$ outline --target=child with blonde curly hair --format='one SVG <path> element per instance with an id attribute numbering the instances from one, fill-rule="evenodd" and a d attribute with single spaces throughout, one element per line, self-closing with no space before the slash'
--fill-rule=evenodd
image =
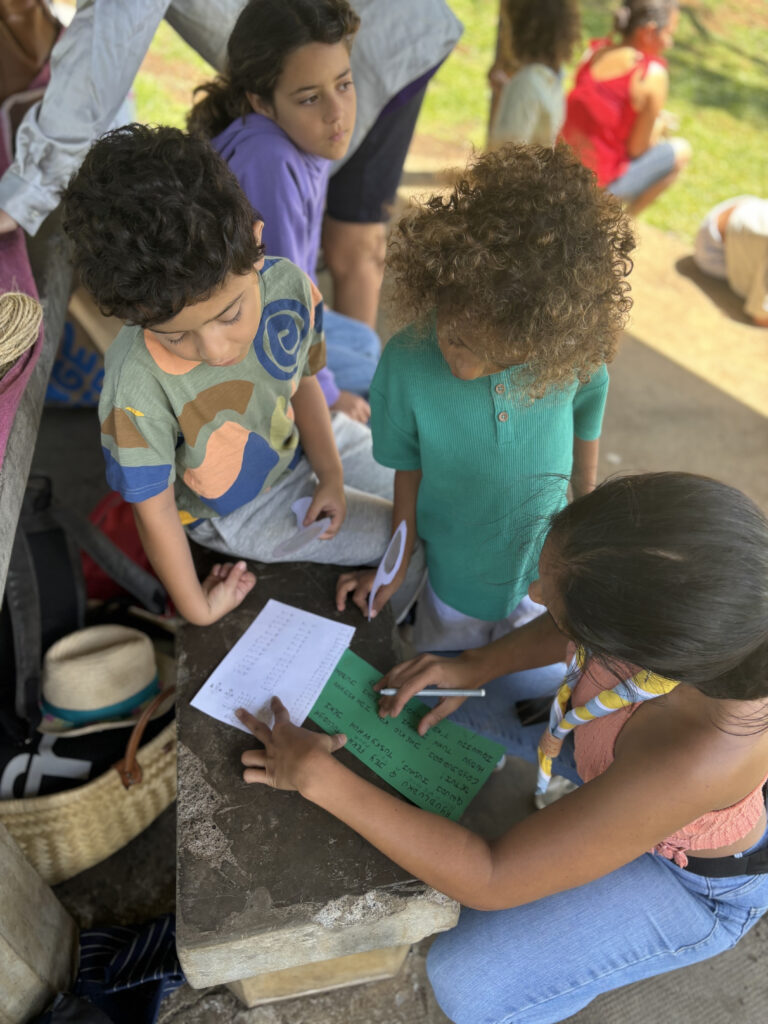
<path id="1" fill-rule="evenodd" d="M 593 178 L 568 149 L 510 145 L 479 157 L 447 195 L 435 195 L 402 218 L 390 248 L 389 268 L 395 283 L 395 306 L 412 322 L 388 342 L 371 386 L 373 457 L 396 471 L 393 526 L 405 519 L 409 538 L 402 566 L 392 583 L 376 593 L 375 614 L 404 580 L 414 539 L 420 537 L 426 548 L 428 580 L 418 604 L 413 644 L 420 650 L 464 650 L 490 642 L 541 611 L 526 597 L 542 545 L 542 523 L 566 504 L 569 479 L 575 497 L 595 487 L 599 438 L 608 385 L 607 363 L 612 359 L 630 307 L 627 278 L 634 237 L 618 200 L 598 189 Z M 336 600 L 342 610 L 349 595 L 364 610 L 374 577 L 370 570 L 341 575 Z"/>

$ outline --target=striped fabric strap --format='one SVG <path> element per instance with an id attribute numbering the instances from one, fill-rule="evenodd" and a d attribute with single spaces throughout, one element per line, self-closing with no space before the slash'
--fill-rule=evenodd
<path id="1" fill-rule="evenodd" d="M 642 671 L 611 689 L 601 692 L 581 706 L 566 710 L 573 690 L 572 683 L 582 673 L 586 660 L 586 652 L 580 647 L 567 668 L 565 677 L 554 698 L 550 711 L 549 723 L 539 743 L 538 750 L 538 773 L 536 794 L 546 793 L 551 777 L 553 759 L 558 756 L 564 740 L 576 726 L 608 715 L 622 708 L 643 702 L 669 693 L 677 686 L 678 682 L 647 671 Z"/>

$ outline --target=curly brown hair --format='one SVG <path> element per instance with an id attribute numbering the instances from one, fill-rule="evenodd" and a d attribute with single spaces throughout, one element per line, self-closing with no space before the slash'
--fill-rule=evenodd
<path id="1" fill-rule="evenodd" d="M 547 390 L 586 380 L 605 362 L 612 360 L 631 306 L 628 281 L 635 238 L 620 201 L 597 187 L 595 177 L 564 144 L 553 148 L 509 144 L 479 157 L 469 166 L 447 195 L 438 194 L 413 207 L 398 223 L 390 243 L 388 265 L 394 280 L 394 305 L 404 324 L 415 319 L 426 331 L 435 309 L 440 308 L 442 330 L 461 332 L 471 320 L 476 338 L 482 325 L 480 358 L 500 366 L 527 363 L 526 384 L 531 397 L 540 397 Z"/>
<path id="2" fill-rule="evenodd" d="M 574 48 L 581 36 L 580 15 L 576 0 L 507 0 L 512 34 L 512 48 L 520 63 L 540 62 L 557 70 L 570 59 Z"/>

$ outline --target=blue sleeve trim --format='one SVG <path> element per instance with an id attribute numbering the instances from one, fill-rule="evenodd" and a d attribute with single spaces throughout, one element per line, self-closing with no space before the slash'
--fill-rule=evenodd
<path id="1" fill-rule="evenodd" d="M 161 493 L 166 490 L 172 479 L 173 468 L 170 464 L 132 467 L 120 464 L 106 447 L 102 448 L 106 465 L 106 478 L 111 488 L 120 493 L 124 500 L 134 503 L 142 501 Z"/>

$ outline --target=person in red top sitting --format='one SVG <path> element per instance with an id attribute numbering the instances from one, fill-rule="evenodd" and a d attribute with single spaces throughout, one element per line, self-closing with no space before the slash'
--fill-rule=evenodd
<path id="1" fill-rule="evenodd" d="M 671 46 L 679 15 L 676 0 L 630 0 L 614 14 L 615 30 L 622 35 L 621 42 L 615 43 L 610 38 L 593 40 L 577 71 L 575 85 L 568 97 L 566 118 L 562 138 L 575 149 L 583 163 L 595 172 L 599 185 L 626 201 L 630 212 L 635 214 L 647 206 L 674 181 L 691 156 L 691 146 L 682 138 L 666 138 L 671 127 L 670 118 L 663 109 L 668 93 L 668 71 L 661 54 Z"/>

